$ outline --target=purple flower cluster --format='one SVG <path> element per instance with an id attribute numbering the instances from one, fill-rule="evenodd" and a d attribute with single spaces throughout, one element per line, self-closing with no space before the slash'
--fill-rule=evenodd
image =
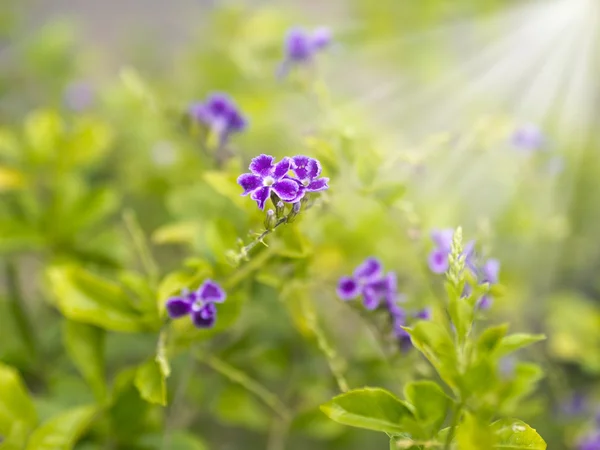
<path id="1" fill-rule="evenodd" d="M 331 44 L 332 36 L 330 29 L 325 27 L 321 27 L 309 32 L 302 28 L 296 27 L 289 30 L 284 43 L 284 52 L 285 56 L 277 74 L 281 77 L 286 75 L 291 66 L 299 64 L 306 64 L 312 61 L 315 55 Z"/>
<path id="2" fill-rule="evenodd" d="M 69 84 L 64 91 L 64 102 L 67 107 L 73 111 L 77 112 L 81 112 L 89 108 L 93 105 L 95 98 L 95 92 L 93 87 L 90 83 L 83 81 L 77 81 Z"/>
<path id="3" fill-rule="evenodd" d="M 244 173 L 238 177 L 237 182 L 244 190 L 243 195 L 250 195 L 252 199 L 256 201 L 259 208 L 263 210 L 268 199 L 274 194 L 277 198 L 274 202 L 275 206 L 281 200 L 288 203 L 297 203 L 309 192 L 319 192 L 328 189 L 328 178 L 320 177 L 322 169 L 318 160 L 302 155 L 295 156 L 291 158 L 285 157 L 279 162 L 275 164 L 275 158 L 269 155 L 261 154 L 253 159 L 249 166 L 250 173 Z"/>
<path id="4" fill-rule="evenodd" d="M 195 102 L 190 105 L 188 112 L 191 118 L 209 128 L 211 132 L 215 134 L 218 139 L 220 145 L 223 145 L 228 139 L 231 134 L 240 132 L 246 129 L 247 125 L 247 120 L 242 114 L 239 108 L 233 100 L 226 94 L 217 92 L 211 94 L 205 102 Z"/>
<path id="5" fill-rule="evenodd" d="M 361 297 L 364 308 L 372 312 L 381 307 L 388 313 L 392 325 L 393 333 L 404 349 L 410 343 L 410 336 L 402 327 L 407 325 L 408 314 L 399 304 L 404 297 L 398 293 L 396 274 L 392 272 L 384 273 L 383 267 L 380 261 L 373 257 L 369 257 L 355 269 L 352 275 L 341 277 L 338 283 L 337 294 L 343 301 L 350 301 Z M 427 320 L 431 317 L 429 310 L 425 308 L 412 316 L 417 319 Z"/>
<path id="6" fill-rule="evenodd" d="M 225 302 L 226 294 L 219 284 L 211 280 L 206 279 L 197 290 L 193 291 L 183 290 L 181 295 L 173 297 L 167 300 L 166 305 L 166 309 L 169 316 L 174 319 L 189 315 L 192 321 L 197 328 L 211 328 L 214 324 L 216 320 L 217 312 L 216 304 Z"/>
<path id="7" fill-rule="evenodd" d="M 454 230 L 452 229 L 444 229 L 440 230 L 433 230 L 431 234 L 431 238 L 434 243 L 434 248 L 430 253 L 428 257 L 428 266 L 432 272 L 438 274 L 445 273 L 449 267 L 449 260 Z M 480 284 L 487 283 L 491 285 L 499 283 L 500 262 L 495 259 L 489 259 L 480 264 L 477 260 L 475 252 L 475 241 L 469 241 L 465 246 L 463 253 L 465 257 L 465 266 L 469 270 L 476 276 Z M 484 295 L 478 302 L 478 306 L 482 309 L 486 309 L 490 307 L 493 300 L 490 295 Z M 464 295 L 469 295 L 471 291 L 471 287 L 466 285 Z"/>

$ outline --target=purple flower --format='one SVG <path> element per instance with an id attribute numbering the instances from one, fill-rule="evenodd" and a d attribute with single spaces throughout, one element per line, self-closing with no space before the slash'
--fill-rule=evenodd
<path id="1" fill-rule="evenodd" d="M 478 274 L 478 278 L 480 283 L 489 283 L 490 285 L 497 284 L 499 280 L 500 262 L 495 259 L 488 259 L 479 270 L 474 272 Z M 485 310 L 491 308 L 493 301 L 493 297 L 489 294 L 481 297 L 477 304 L 479 309 Z"/>
<path id="2" fill-rule="evenodd" d="M 203 283 L 196 291 L 191 291 L 186 290 L 182 291 L 181 295 L 173 297 L 167 300 L 166 305 L 167 312 L 170 318 L 174 319 L 183 317 L 189 315 L 192 321 L 197 328 L 210 328 L 215 324 L 217 312 L 216 303 L 220 303 L 224 302 L 226 298 L 226 294 L 219 284 L 211 280 L 206 279 Z"/>
<path id="3" fill-rule="evenodd" d="M 231 134 L 243 131 L 247 126 L 247 120 L 241 113 L 238 107 L 232 99 L 226 94 L 217 92 L 211 94 L 205 102 L 196 102 L 190 105 L 188 112 L 193 119 L 209 128 L 218 138 L 220 146 L 224 144 Z"/>
<path id="4" fill-rule="evenodd" d="M 367 310 L 373 310 L 378 307 L 382 299 L 389 299 L 395 296 L 397 287 L 395 274 L 391 272 L 384 275 L 381 263 L 377 258 L 370 257 L 356 268 L 352 276 L 345 276 L 339 279 L 337 290 L 338 295 L 341 299 L 346 301 L 354 299 L 361 295 L 363 296 L 363 304 Z"/>
<path id="5" fill-rule="evenodd" d="M 440 274 L 444 273 L 448 270 L 449 266 L 448 255 L 449 257 L 449 252 L 439 248 L 436 248 L 430 252 L 428 259 L 428 265 L 431 271 L 436 274 Z"/>
<path id="6" fill-rule="evenodd" d="M 244 190 L 243 195 L 251 194 L 251 198 L 256 201 L 260 209 L 264 209 L 267 200 L 273 191 L 281 200 L 287 202 L 297 201 L 300 188 L 298 182 L 285 175 L 290 171 L 292 162 L 290 158 L 283 158 L 279 163 L 275 164 L 275 157 L 262 154 L 253 159 L 249 166 L 251 173 L 246 173 L 239 176 L 237 182 Z"/>
<path id="7" fill-rule="evenodd" d="M 423 320 L 431 320 L 432 316 L 432 312 L 431 308 L 425 308 L 415 313 L 414 316 L 416 319 Z"/>
<path id="8" fill-rule="evenodd" d="M 428 256 L 428 266 L 433 273 L 440 274 L 445 273 L 449 267 L 449 262 L 448 258 L 451 252 L 454 229 L 444 229 L 440 230 L 436 229 L 431 232 L 431 238 L 435 246 Z M 474 251 L 475 241 L 469 241 L 464 247 L 463 254 L 465 257 L 465 266 L 474 271 L 475 252 Z"/>
<path id="9" fill-rule="evenodd" d="M 526 124 L 515 131 L 512 136 L 511 140 L 513 145 L 517 148 L 529 151 L 537 150 L 543 147 L 545 143 L 545 137 L 539 128 L 532 124 Z"/>
<path id="10" fill-rule="evenodd" d="M 297 201 L 303 197 L 306 192 L 317 192 L 326 190 L 329 186 L 328 185 L 329 178 L 319 178 L 322 171 L 321 164 L 316 159 L 301 155 L 297 155 L 292 158 L 292 166 L 291 168 L 295 176 L 292 179 L 297 182 L 299 188 Z"/>
<path id="11" fill-rule="evenodd" d="M 578 446 L 578 450 L 600 450 L 600 431 L 596 430 L 585 436 L 579 441 Z"/>
<path id="12" fill-rule="evenodd" d="M 302 28 L 294 27 L 288 31 L 284 44 L 284 59 L 279 68 L 278 75 L 281 77 L 286 75 L 292 65 L 299 64 L 306 64 L 310 62 L 318 52 L 323 50 L 330 45 L 332 38 L 331 32 L 328 28 L 324 27 L 317 28 L 311 33 Z"/>
<path id="13" fill-rule="evenodd" d="M 95 95 L 93 87 L 88 83 L 84 81 L 78 81 L 69 84 L 66 88 L 64 94 L 64 104 L 70 109 L 76 112 L 80 112 L 89 108 L 94 102 Z"/>

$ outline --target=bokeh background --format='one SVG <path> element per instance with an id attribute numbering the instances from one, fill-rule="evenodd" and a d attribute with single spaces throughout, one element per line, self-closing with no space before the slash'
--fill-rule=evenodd
<path id="1" fill-rule="evenodd" d="M 106 413 L 83 434 L 76 449 L 334 449 L 387 448 L 385 438 L 332 424 L 317 408 L 337 391 L 328 363 L 306 324 L 301 298 L 308 296 L 352 386 L 379 385 L 398 391 L 406 380 L 430 373 L 416 353 L 387 353 L 373 327 L 342 305 L 334 294 L 337 279 L 372 254 L 399 273 L 402 289 L 415 307 L 430 306 L 441 281 L 426 270 L 430 229 L 462 226 L 467 237 L 476 239 L 483 253 L 502 261 L 501 281 L 506 293 L 485 316 L 489 322 L 510 322 L 513 330 L 546 333 L 549 340 L 518 356 L 541 364 L 547 373 L 517 412 L 541 433 L 552 449 L 574 449 L 580 436 L 593 427 L 600 394 L 600 239 L 600 143 L 600 5 L 595 0 L 259 1 L 252 2 L 127 0 L 118 2 L 2 0 L 0 14 L 0 252 L 6 267 L 0 304 L 0 361 L 20 370 L 43 421 L 66 408 L 94 401 L 95 392 L 82 377 L 65 343 L 64 307 L 58 298 L 68 292 L 62 267 L 66 263 L 130 287 L 137 286 L 127 275 L 144 273 L 149 267 L 140 256 L 139 235 L 148 241 L 151 258 L 149 277 L 170 280 L 157 299 L 183 279 L 182 266 L 195 271 L 210 266 L 216 278 L 234 276 L 225 254 L 263 221 L 250 199 L 240 200 L 234 181 L 252 157 L 263 152 L 279 157 L 304 153 L 320 158 L 333 186 L 315 211 L 309 211 L 294 231 L 283 231 L 254 256 L 258 262 L 235 292 L 236 316 L 217 333 L 201 337 L 203 349 L 261 382 L 294 410 L 294 420 L 284 428 L 269 407 L 217 369 L 214 361 L 180 354 L 173 357 L 166 409 L 143 402 L 125 371 L 145 360 L 156 346 L 157 330 L 133 333 L 105 332 L 102 363 L 106 379 L 97 382 L 114 394 Z M 250 120 L 249 129 L 231 140 L 224 161 L 204 152 L 200 137 L 184 121 L 186 106 L 214 91 L 229 92 Z M 316 63 L 281 81 L 275 76 L 289 27 L 330 26 L 335 41 Z"/>

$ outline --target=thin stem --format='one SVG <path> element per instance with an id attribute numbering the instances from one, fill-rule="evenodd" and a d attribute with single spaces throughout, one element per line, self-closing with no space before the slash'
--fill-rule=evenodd
<path id="1" fill-rule="evenodd" d="M 230 290 L 235 287 L 255 270 L 259 269 L 261 267 L 274 255 L 273 251 L 269 248 L 267 248 L 256 257 L 243 266 L 227 279 L 227 280 L 224 284 L 224 288 Z"/>
<path id="2" fill-rule="evenodd" d="M 346 392 L 349 390 L 349 386 L 344 374 L 343 368 L 344 364 L 332 346 L 327 339 L 324 332 L 319 324 L 315 313 L 305 302 L 309 301 L 308 299 L 304 299 L 303 304 L 304 315 L 309 328 L 314 334 L 316 338 L 318 347 L 323 353 L 325 356 L 331 372 L 335 379 L 341 392 Z"/>
<path id="3" fill-rule="evenodd" d="M 451 446 L 455 433 L 457 427 L 464 407 L 464 402 L 461 401 L 456 408 L 454 414 L 448 433 L 446 441 L 444 446 L 444 450 L 450 450 Z"/>
<path id="4" fill-rule="evenodd" d="M 212 369 L 223 375 L 231 381 L 240 385 L 263 401 L 268 406 L 280 416 L 282 420 L 287 421 L 291 419 L 292 414 L 285 404 L 279 399 L 277 395 L 268 390 L 265 386 L 254 380 L 244 373 L 220 359 L 212 355 L 206 355 L 199 353 L 195 353 L 197 358 Z"/>
<path id="5" fill-rule="evenodd" d="M 285 450 L 285 448 L 291 422 L 290 418 L 286 419 L 280 418 L 274 418 L 269 435 L 267 445 L 267 450 Z"/>
<path id="6" fill-rule="evenodd" d="M 287 216 L 281 218 L 274 224 L 272 228 L 266 230 L 256 237 L 254 241 L 250 242 L 249 244 L 245 246 L 241 249 L 241 253 L 244 257 L 259 243 L 263 243 L 264 238 L 273 232 L 276 228 L 285 223 L 287 223 L 288 219 Z"/>
<path id="7" fill-rule="evenodd" d="M 144 233 L 133 211 L 132 210 L 128 210 L 123 213 L 123 219 L 126 227 L 132 239 L 142 265 L 153 287 L 158 284 L 159 276 L 159 270 L 155 261 L 152 255 Z"/>
<path id="8" fill-rule="evenodd" d="M 11 310 L 21 337 L 31 357 L 36 361 L 37 351 L 37 347 L 36 338 L 33 329 L 26 312 L 24 304 L 24 300 L 20 288 L 19 283 L 18 266 L 13 260 L 7 260 L 5 268 L 7 288 L 9 293 L 8 297 L 9 305 Z"/>

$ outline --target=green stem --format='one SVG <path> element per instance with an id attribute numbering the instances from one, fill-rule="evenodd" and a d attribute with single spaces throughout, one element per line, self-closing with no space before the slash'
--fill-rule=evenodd
<path id="1" fill-rule="evenodd" d="M 229 277 L 223 286 L 226 290 L 230 290 L 237 286 L 241 282 L 254 271 L 260 269 L 273 255 L 274 257 L 274 253 L 269 247 L 257 255 L 258 256 L 252 259 Z"/>
<path id="2" fill-rule="evenodd" d="M 132 239 L 141 263 L 144 268 L 152 286 L 156 287 L 159 279 L 159 270 L 150 250 L 149 246 L 144 233 L 133 211 L 132 210 L 128 210 L 123 213 L 123 219 L 126 227 Z"/>
<path id="3" fill-rule="evenodd" d="M 456 408 L 454 414 L 447 437 L 444 447 L 444 450 L 450 450 L 453 438 L 454 438 L 455 432 L 460 420 L 464 406 L 464 402 L 461 401 Z"/>
<path id="4" fill-rule="evenodd" d="M 37 345 L 35 335 L 33 329 L 26 312 L 24 304 L 24 300 L 19 285 L 18 265 L 13 261 L 7 260 L 5 270 L 9 304 L 11 310 L 21 337 L 29 353 L 35 361 L 37 358 Z"/>
<path id="5" fill-rule="evenodd" d="M 220 359 L 212 355 L 205 355 L 197 352 L 196 356 L 198 360 L 217 372 L 223 375 L 231 381 L 240 385 L 263 401 L 268 406 L 280 416 L 282 420 L 287 421 L 291 420 L 292 415 L 290 411 L 277 396 L 260 383 L 252 379 L 243 372 L 239 370 Z"/>
<path id="6" fill-rule="evenodd" d="M 336 381 L 341 392 L 346 392 L 349 390 L 349 386 L 343 372 L 344 372 L 343 368 L 344 364 L 333 347 L 328 341 L 324 332 L 318 322 L 317 317 L 314 311 L 310 306 L 305 303 L 309 301 L 308 299 L 304 299 L 302 303 L 305 318 L 308 326 L 315 336 L 318 347 L 325 356 L 330 370 Z"/>

